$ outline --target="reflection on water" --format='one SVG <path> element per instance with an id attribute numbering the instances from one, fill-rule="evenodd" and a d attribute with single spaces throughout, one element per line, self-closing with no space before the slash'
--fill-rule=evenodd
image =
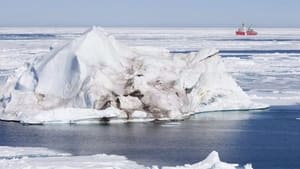
<path id="1" fill-rule="evenodd" d="M 300 121 L 295 119 L 300 116 L 300 106 L 295 106 L 291 107 L 274 107 L 269 110 L 259 111 L 222 112 L 200 113 L 188 120 L 184 121 L 165 123 L 148 123 L 126 124 L 100 125 L 62 125 L 56 126 L 52 125 L 40 126 L 25 126 L 15 123 L 0 122 L 0 145 L 11 146 L 37 146 L 60 150 L 72 153 L 76 155 L 81 155 L 103 153 L 125 155 L 130 159 L 146 165 L 158 164 L 159 165 L 172 165 L 197 162 L 207 156 L 213 149 L 219 152 L 222 160 L 243 163 L 252 162 L 255 169 L 285 168 L 296 169 L 300 168 L 300 150 L 299 146 L 300 140 Z"/>

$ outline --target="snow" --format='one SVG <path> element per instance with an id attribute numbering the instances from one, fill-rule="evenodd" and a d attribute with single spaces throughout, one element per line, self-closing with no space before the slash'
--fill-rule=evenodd
<path id="1" fill-rule="evenodd" d="M 169 167 L 162 167 L 162 169 L 233 169 L 240 168 L 238 164 L 233 164 L 222 162 L 220 160 L 218 152 L 214 151 L 210 153 L 207 158 L 200 162 L 193 164 L 187 164 L 183 166 Z M 252 165 L 251 164 L 247 164 L 242 168 L 247 169 L 252 169 Z"/>
<path id="2" fill-rule="evenodd" d="M 267 105 L 253 102 L 226 70 L 223 61 L 219 55 L 217 50 L 210 48 L 186 54 L 170 53 L 167 49 L 161 48 L 140 46 L 136 47 L 129 47 L 119 42 L 110 34 L 99 28 L 93 27 L 77 38 L 59 48 L 54 49 L 48 54 L 39 56 L 15 71 L 15 73 L 9 76 L 4 85 L 0 90 L 0 99 L 2 112 L 0 118 L 4 120 L 11 120 L 34 124 L 57 123 L 67 123 L 90 122 L 98 122 L 102 119 L 109 120 L 135 121 L 135 119 L 158 120 L 182 119 L 194 113 L 208 111 L 251 109 L 267 108 Z"/>
<path id="3" fill-rule="evenodd" d="M 0 168 L 11 169 L 53 169 L 51 168 L 60 169 L 79 169 L 77 168 L 86 169 L 159 169 L 159 166 L 154 166 L 148 167 L 141 165 L 134 161 L 129 160 L 123 156 L 102 154 L 86 156 L 72 156 L 68 154 L 64 154 L 43 148 L 17 147 L 0 147 Z M 214 151 L 209 154 L 207 158 L 197 163 L 193 164 L 187 164 L 183 166 L 168 167 L 166 166 L 161 167 L 161 169 L 237 169 L 235 168 L 243 169 L 252 169 L 251 164 L 247 164 L 243 167 L 241 167 L 237 164 L 233 164 L 227 163 L 220 161 L 219 154 Z"/>
<path id="4" fill-rule="evenodd" d="M 31 157 L 41 157 L 66 156 L 70 156 L 70 154 L 66 153 L 59 152 L 51 150 L 46 148 L 32 147 L 14 147 L 4 146 L 0 146 L 0 159 L 10 159 L 14 158 Z"/>
<path id="5" fill-rule="evenodd" d="M 135 111 L 132 113 L 132 117 L 135 118 L 146 118 L 147 117 L 147 113 L 143 111 Z"/>
<path id="6" fill-rule="evenodd" d="M 236 58 L 232 57 L 228 57 L 225 61 L 225 65 L 232 65 L 229 67 L 227 67 L 228 71 L 233 73 L 233 74 L 238 80 L 241 85 L 245 88 L 250 89 L 247 92 L 251 99 L 260 102 L 272 105 L 294 105 L 299 103 L 300 98 L 299 81 L 297 80 L 300 72 L 299 62 L 300 60 L 299 56 L 292 54 L 255 54 L 246 59 Z M 234 62 L 236 64 L 230 64 Z"/>

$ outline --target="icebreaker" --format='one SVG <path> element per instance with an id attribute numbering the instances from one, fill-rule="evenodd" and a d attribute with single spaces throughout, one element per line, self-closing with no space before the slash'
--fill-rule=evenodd
<path id="1" fill-rule="evenodd" d="M 232 110 L 265 108 L 266 105 L 252 102 L 226 70 L 222 60 L 216 49 L 207 49 L 187 54 L 177 54 L 171 53 L 166 49 L 150 47 L 130 47 L 120 43 L 111 35 L 107 33 L 101 28 L 93 27 L 80 36 L 59 49 L 55 49 L 45 56 L 38 57 L 31 63 L 27 63 L 8 78 L 5 85 L 0 90 L 0 119 L 5 120 L 11 120 L 34 124 L 57 123 L 96 123 L 105 121 L 116 122 L 141 121 L 182 119 L 194 113 L 206 111 Z"/>

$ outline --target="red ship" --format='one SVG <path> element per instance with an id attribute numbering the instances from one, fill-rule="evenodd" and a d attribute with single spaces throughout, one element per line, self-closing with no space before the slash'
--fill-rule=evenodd
<path id="1" fill-rule="evenodd" d="M 249 36 L 253 35 L 255 35 L 259 34 L 250 27 L 252 26 L 250 26 L 246 29 L 245 25 L 243 23 L 242 26 L 239 28 L 238 29 L 236 32 L 236 35 L 241 36 L 251 35 Z"/>

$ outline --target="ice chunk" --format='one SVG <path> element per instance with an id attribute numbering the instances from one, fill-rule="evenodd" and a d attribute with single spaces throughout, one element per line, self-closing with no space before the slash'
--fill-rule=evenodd
<path id="1" fill-rule="evenodd" d="M 233 169 L 240 168 L 238 164 L 233 164 L 222 162 L 221 162 L 219 157 L 218 152 L 214 151 L 210 153 L 207 158 L 202 161 L 191 165 L 189 164 L 183 165 L 185 166 L 167 167 L 162 167 L 162 169 Z M 247 169 L 252 169 L 252 168 L 251 164 L 246 164 L 244 168 Z"/>
<path id="2" fill-rule="evenodd" d="M 70 154 L 66 153 L 59 152 L 51 150 L 46 148 L 32 147 L 16 147 L 0 146 L 0 159 L 3 158 L 12 158 L 31 157 L 40 157 L 61 156 L 70 156 Z"/>
<path id="3" fill-rule="evenodd" d="M 38 79 L 37 74 L 35 70 L 30 64 L 26 64 L 27 70 L 25 70 L 23 74 L 17 82 L 15 88 L 17 90 L 26 90 L 33 91 L 37 85 L 38 81 Z"/>
<path id="4" fill-rule="evenodd" d="M 187 54 L 177 54 L 171 53 L 166 49 L 150 47 L 128 47 L 118 42 L 110 35 L 99 28 L 94 27 L 87 31 L 83 35 L 67 44 L 60 49 L 53 50 L 47 55 L 37 58 L 31 63 L 17 70 L 15 74 L 10 77 L 0 92 L 1 119 L 20 121 L 24 123 L 71 123 L 85 120 L 97 121 L 102 119 L 119 118 L 123 120 L 134 121 L 134 119 L 148 118 L 161 120 L 182 119 L 194 113 L 205 111 L 228 110 L 266 108 L 266 105 L 254 103 L 249 98 L 226 71 L 223 61 L 215 49 L 207 49 Z M 114 114 L 109 110 L 114 109 Z"/>
<path id="5" fill-rule="evenodd" d="M 134 111 L 131 116 L 133 118 L 147 118 L 147 113 L 143 111 Z"/>
<path id="6" fill-rule="evenodd" d="M 128 96 L 120 96 L 119 99 L 120 104 L 120 108 L 126 110 L 137 110 L 142 108 L 142 104 L 140 100 L 136 97 Z"/>

